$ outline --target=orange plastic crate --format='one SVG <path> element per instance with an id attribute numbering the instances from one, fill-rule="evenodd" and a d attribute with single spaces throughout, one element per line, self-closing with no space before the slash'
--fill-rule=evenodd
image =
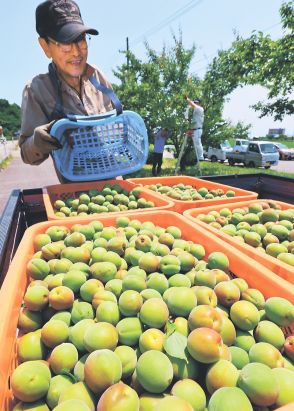
<path id="1" fill-rule="evenodd" d="M 125 180 L 107 180 L 103 181 L 98 181 L 82 183 L 61 184 L 48 186 L 43 188 L 43 199 L 48 220 L 61 220 L 65 218 L 54 215 L 53 203 L 58 199 L 66 200 L 72 197 L 75 197 L 81 193 L 94 189 L 101 190 L 105 184 L 116 184 L 129 191 L 138 186 L 138 185 Z M 151 209 L 162 210 L 169 210 L 173 209 L 174 205 L 173 201 L 170 199 L 157 196 L 152 191 L 143 189 L 141 193 L 140 197 L 144 198 L 149 201 L 153 201 L 156 206 Z M 137 209 L 133 210 L 122 211 L 128 214 L 133 212 L 146 210 L 148 209 Z M 65 217 L 70 220 L 75 221 L 78 217 Z M 99 215 L 107 215 L 110 213 L 100 213 Z M 96 218 L 99 216 L 96 213 Z"/>
<path id="2" fill-rule="evenodd" d="M 197 219 L 198 214 L 207 214 L 212 210 L 218 211 L 225 207 L 231 209 L 247 206 L 253 203 L 260 203 L 273 200 L 253 200 L 249 201 L 244 201 L 236 203 L 231 203 L 223 205 L 212 206 L 192 209 L 186 210 L 183 215 L 190 220 L 198 224 L 234 247 L 263 265 L 279 276 L 293 284 L 294 284 L 294 268 L 287 264 L 271 256 L 257 250 L 253 247 L 247 244 L 242 243 L 238 241 L 231 236 Z M 278 201 L 274 201 L 281 206 L 282 210 L 292 208 L 294 209 L 293 205 Z"/>
<path id="3" fill-rule="evenodd" d="M 285 406 L 281 407 L 275 411 L 293 411 L 294 409 L 294 403 L 291 403 Z"/>
<path id="4" fill-rule="evenodd" d="M 60 221 L 48 221 L 37 224 L 27 229 L 22 239 L 0 291 L 1 309 L 0 318 L 0 409 L 4 411 L 11 411 L 14 403 L 9 381 L 11 374 L 16 364 L 17 323 L 20 309 L 28 281 L 26 274 L 26 264 L 34 254 L 33 239 L 37 234 L 44 233 L 46 229 L 54 225 L 72 226 L 74 222 L 67 219 Z M 230 269 L 233 274 L 246 280 L 250 286 L 258 289 L 264 294 L 265 298 L 276 296 L 284 297 L 294 303 L 294 286 L 290 284 L 256 262 L 213 235 L 208 231 L 193 223 L 177 213 L 170 211 L 149 211 L 144 213 L 139 212 L 126 215 L 131 219 L 137 219 L 142 222 L 149 221 L 166 228 L 171 225 L 177 225 L 182 230 L 182 238 L 196 242 L 205 246 L 207 256 L 214 251 L 224 252 L 228 257 L 230 262 Z M 114 225 L 118 216 L 113 214 L 109 216 L 102 216 L 98 219 L 106 226 Z M 74 223 L 87 224 L 91 221 L 98 220 L 96 216 L 89 218 L 77 218 Z M 284 331 L 288 336 L 294 332 L 294 323 L 293 327 L 289 327 Z M 278 411 L 288 411 L 293 410 L 294 404 L 282 408 Z"/>
<path id="5" fill-rule="evenodd" d="M 235 192 L 235 197 L 224 198 L 220 198 L 205 200 L 206 199 L 201 200 L 185 201 L 175 199 L 161 194 L 152 190 L 147 190 L 155 193 L 162 198 L 167 198 L 174 202 L 174 206 L 173 210 L 182 213 L 186 210 L 191 208 L 202 207 L 212 205 L 224 204 L 234 202 L 253 199 L 258 197 L 257 193 L 218 183 L 207 180 L 203 180 L 195 177 L 186 176 L 181 176 L 158 177 L 148 178 L 137 178 L 127 179 L 127 181 L 144 186 L 159 183 L 163 185 L 172 186 L 180 183 L 190 185 L 198 189 L 201 187 L 205 187 L 209 190 L 217 189 L 232 190 Z"/>

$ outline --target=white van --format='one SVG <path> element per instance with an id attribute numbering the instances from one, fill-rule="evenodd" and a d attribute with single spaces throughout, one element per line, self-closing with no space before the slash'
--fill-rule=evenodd
<path id="1" fill-rule="evenodd" d="M 249 140 L 243 139 L 236 139 L 235 144 L 233 148 L 233 152 L 246 152 L 249 144 Z"/>
<path id="2" fill-rule="evenodd" d="M 217 147 L 209 147 L 207 152 L 205 156 L 213 162 L 214 162 L 218 161 L 223 162 L 226 160 L 226 154 L 232 151 L 233 150 L 228 140 L 225 140 L 225 141 L 217 145 L 215 146 Z"/>

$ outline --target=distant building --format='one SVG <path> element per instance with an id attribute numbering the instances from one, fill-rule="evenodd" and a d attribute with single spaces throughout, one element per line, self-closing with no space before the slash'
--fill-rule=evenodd
<path id="1" fill-rule="evenodd" d="M 269 129 L 268 134 L 270 136 L 285 135 L 285 129 L 283 128 L 277 128 L 275 129 Z"/>

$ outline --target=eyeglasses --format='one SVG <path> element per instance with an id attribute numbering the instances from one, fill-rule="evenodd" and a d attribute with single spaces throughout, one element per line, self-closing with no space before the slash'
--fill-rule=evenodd
<path id="1" fill-rule="evenodd" d="M 58 47 L 61 52 L 67 53 L 71 51 L 74 43 L 76 45 L 82 50 L 84 50 L 88 48 L 88 42 L 89 42 L 91 38 L 89 35 L 83 34 L 80 36 L 72 42 L 70 43 L 63 43 L 55 41 L 48 37 L 46 40 L 46 41 L 51 43 Z"/>

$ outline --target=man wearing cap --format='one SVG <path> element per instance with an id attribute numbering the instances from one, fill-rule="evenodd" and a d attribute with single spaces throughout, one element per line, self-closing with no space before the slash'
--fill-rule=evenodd
<path id="1" fill-rule="evenodd" d="M 197 156 L 199 161 L 200 161 L 204 160 L 203 153 L 203 148 L 201 140 L 203 124 L 204 120 L 204 110 L 201 103 L 201 99 L 197 98 L 192 101 L 186 95 L 185 98 L 189 104 L 193 109 L 193 112 L 191 126 L 191 131 L 193 131 L 192 138 L 193 138 L 194 146 L 197 151 Z"/>
<path id="2" fill-rule="evenodd" d="M 91 115 L 105 112 L 113 109 L 110 98 L 96 89 L 91 80 L 92 79 L 104 86 L 112 88 L 104 75 L 98 68 L 87 63 L 88 47 L 88 34 L 97 35 L 99 31 L 84 25 L 78 5 L 73 0 L 46 0 L 36 8 L 36 30 L 39 36 L 39 43 L 45 54 L 51 61 L 48 73 L 37 75 L 24 87 L 21 110 L 22 117 L 21 128 L 21 133 L 19 141 L 23 161 L 36 166 L 47 159 L 52 150 L 59 148 L 59 142 L 54 138 L 50 136 L 50 129 L 54 121 L 64 117 L 68 114 L 85 115 Z"/>

